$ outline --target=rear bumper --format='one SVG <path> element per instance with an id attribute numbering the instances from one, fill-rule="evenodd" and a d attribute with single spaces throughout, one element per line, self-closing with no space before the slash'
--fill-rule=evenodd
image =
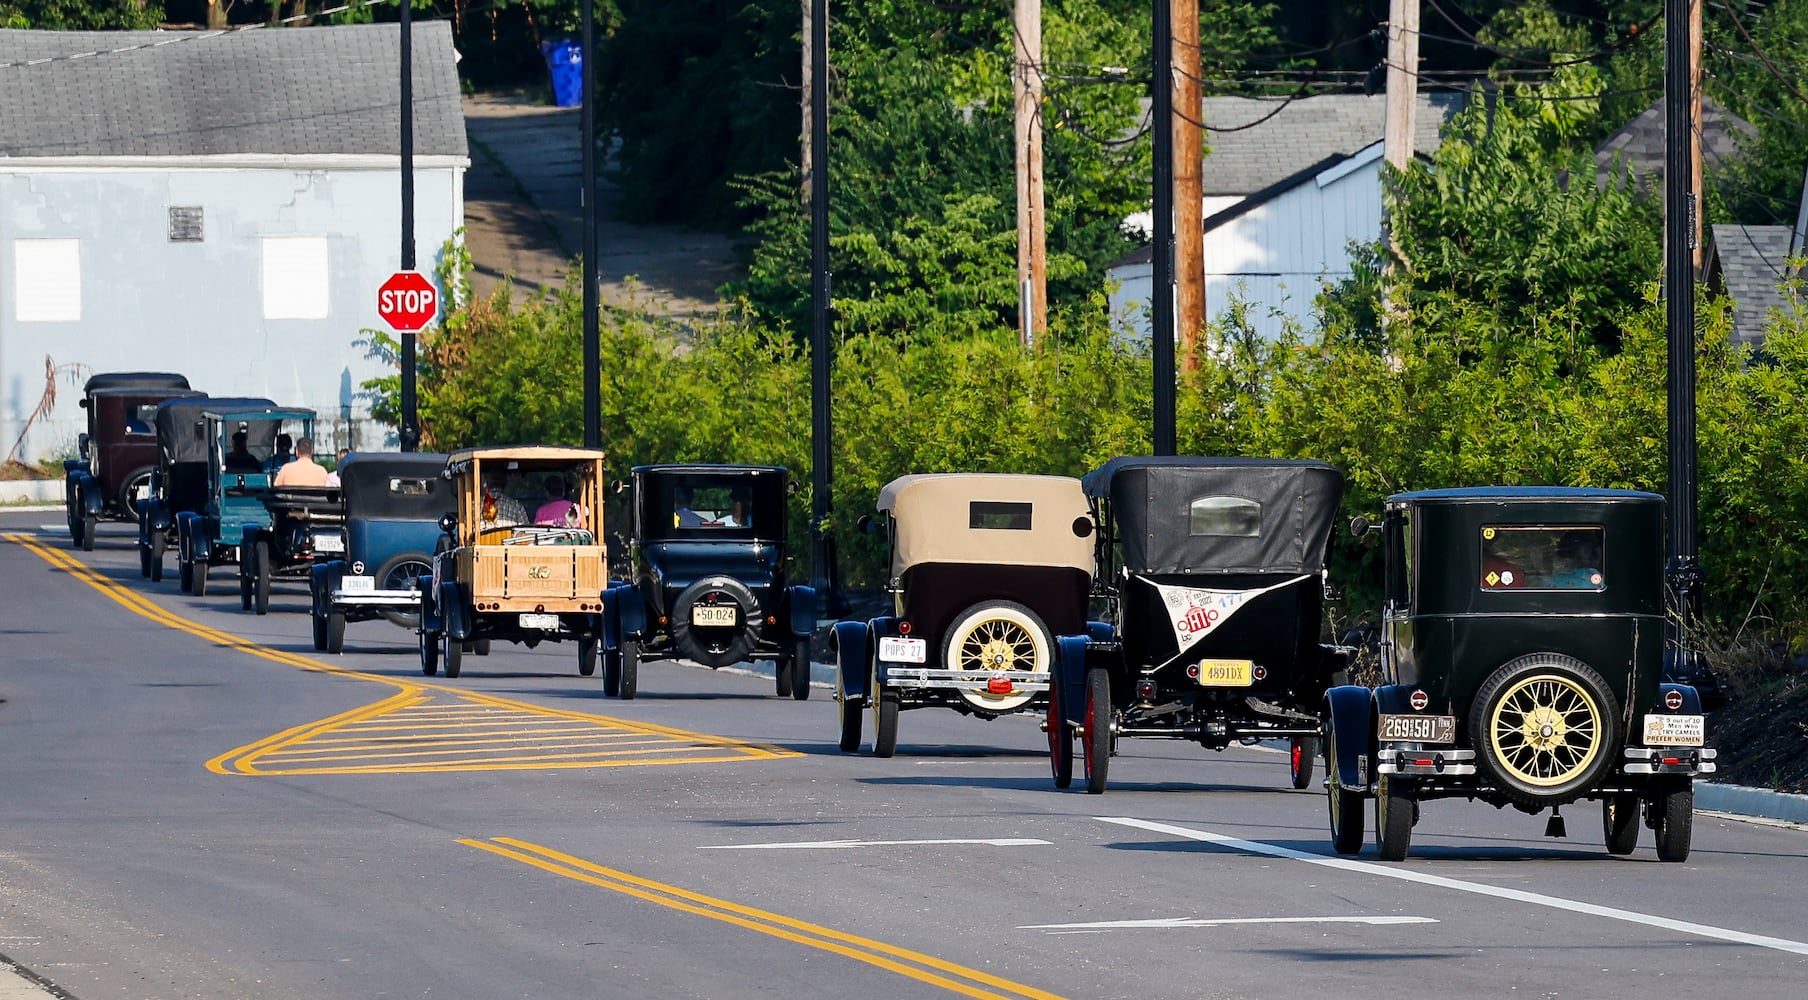
<path id="1" fill-rule="evenodd" d="M 1627 747 L 1623 752 L 1622 773 L 1629 775 L 1677 775 L 1694 776 L 1712 774 L 1717 771 L 1717 751 L 1711 748 L 1699 747 Z"/>
<path id="2" fill-rule="evenodd" d="M 880 663 L 877 668 L 884 685 L 901 689 L 968 691 L 999 694 L 1048 692 L 1053 674 L 1049 672 L 1002 671 L 985 674 L 969 671 L 925 668 L 908 665 Z M 1004 680 L 1012 686 L 1007 691 L 994 691 L 992 685 L 995 680 Z"/>

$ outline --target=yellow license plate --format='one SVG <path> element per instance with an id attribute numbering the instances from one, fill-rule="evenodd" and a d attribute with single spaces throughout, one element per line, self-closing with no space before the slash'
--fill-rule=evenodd
<path id="1" fill-rule="evenodd" d="M 1253 660 L 1207 659 L 1198 663 L 1198 681 L 1201 686 L 1230 687 L 1245 687 L 1253 685 Z"/>
<path id="2" fill-rule="evenodd" d="M 732 626 L 737 624 L 737 607 L 730 605 L 695 605 L 692 609 L 692 624 L 702 626 Z"/>

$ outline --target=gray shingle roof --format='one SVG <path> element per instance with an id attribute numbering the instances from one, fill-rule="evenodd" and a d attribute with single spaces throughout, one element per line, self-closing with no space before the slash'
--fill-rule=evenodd
<path id="1" fill-rule="evenodd" d="M 209 38 L 207 32 L 73 32 L 0 30 L 0 157 L 182 156 L 232 154 L 399 154 L 398 25 L 392 23 L 237 31 Z M 422 21 L 413 26 L 414 151 L 418 155 L 468 155 L 450 25 L 444 21 Z M 74 54 L 95 51 L 103 54 L 71 59 Z"/>
<path id="2" fill-rule="evenodd" d="M 1615 154 L 1620 154 L 1623 169 L 1628 169 L 1661 200 L 1661 180 L 1664 168 L 1666 120 L 1663 103 L 1660 99 L 1598 146 L 1595 153 L 1598 180 L 1604 184 L 1611 171 Z M 1703 137 L 1703 172 L 1710 176 L 1719 172 L 1729 163 L 1741 156 L 1738 148 L 1739 134 L 1755 138 L 1756 130 L 1749 122 L 1722 108 L 1709 97 L 1704 97 L 1699 129 Z"/>
<path id="3" fill-rule="evenodd" d="M 1735 224 L 1716 224 L 1711 227 L 1711 246 L 1713 257 L 1709 264 L 1710 280 L 1722 287 L 1735 302 L 1733 338 L 1735 342 L 1762 345 L 1771 310 L 1788 310 L 1788 303 L 1779 287 L 1793 234 L 1790 226 L 1751 226 Z"/>
<path id="4" fill-rule="evenodd" d="M 1384 138 L 1385 95 L 1334 94 L 1299 98 L 1277 111 L 1278 101 L 1236 97 L 1209 97 L 1204 100 L 1204 123 L 1211 129 L 1234 128 L 1256 122 L 1271 114 L 1275 117 L 1237 132 L 1209 131 L 1204 139 L 1209 150 L 1204 165 L 1203 187 L 1205 195 L 1246 195 L 1267 187 L 1332 154 L 1352 154 Z M 1438 149 L 1441 127 L 1463 107 L 1464 94 L 1418 94 L 1415 118 L 1415 152 L 1428 155 Z"/>

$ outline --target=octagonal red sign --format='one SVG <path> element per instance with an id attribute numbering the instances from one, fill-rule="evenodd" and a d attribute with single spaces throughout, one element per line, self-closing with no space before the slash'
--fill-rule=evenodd
<path id="1" fill-rule="evenodd" d="M 397 332 L 406 333 L 418 332 L 432 322 L 438 313 L 439 303 L 437 290 L 429 279 L 417 271 L 398 271 L 393 274 L 378 288 L 378 315 Z"/>

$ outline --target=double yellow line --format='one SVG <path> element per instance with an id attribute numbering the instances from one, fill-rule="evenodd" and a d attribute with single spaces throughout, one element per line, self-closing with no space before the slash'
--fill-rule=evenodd
<path id="1" fill-rule="evenodd" d="M 554 874 L 678 910 L 846 957 L 969 997 L 991 1000 L 1063 1000 L 1057 995 L 915 951 L 732 902 L 601 866 L 547 847 L 505 836 L 486 841 L 466 838 L 459 843 L 530 865 Z"/>

